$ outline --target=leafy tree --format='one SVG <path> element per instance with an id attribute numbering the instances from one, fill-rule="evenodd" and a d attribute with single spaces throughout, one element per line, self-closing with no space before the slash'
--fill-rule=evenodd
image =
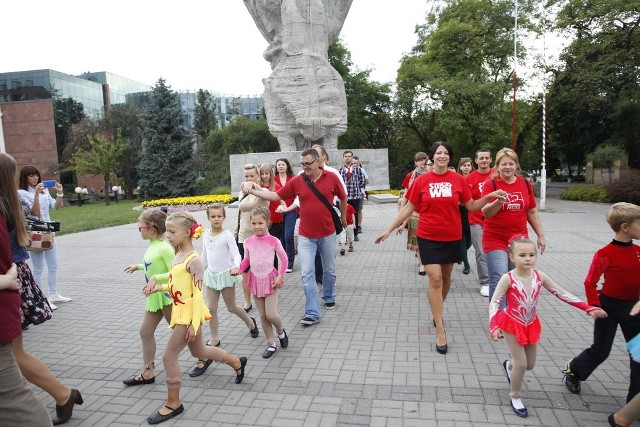
<path id="1" fill-rule="evenodd" d="M 213 95 L 208 90 L 199 89 L 197 93 L 194 115 L 194 130 L 198 139 L 198 144 L 202 144 L 207 138 L 210 132 L 216 128 L 217 122 L 214 99 Z"/>
<path id="2" fill-rule="evenodd" d="M 104 179 L 104 187 L 108 193 L 110 186 L 110 182 L 111 174 L 117 172 L 121 158 L 127 147 L 122 141 L 121 132 L 118 130 L 116 140 L 111 142 L 104 136 L 97 133 L 94 137 L 88 135 L 89 149 L 78 148 L 73 154 L 65 171 L 72 171 L 79 175 L 88 174 L 102 175 Z M 106 205 L 110 203 L 109 197 L 105 197 Z"/>
<path id="3" fill-rule="evenodd" d="M 565 50 L 560 58 L 563 63 L 559 70 L 554 70 L 555 76 L 549 95 L 549 127 L 564 161 L 571 165 L 582 165 L 585 155 L 603 143 L 620 144 L 628 152 L 631 165 L 640 166 L 640 150 L 637 143 L 638 128 L 640 121 L 640 109 L 636 101 L 640 98 L 640 78 L 637 65 L 640 61 L 640 14 L 637 3 L 621 0 L 581 1 L 572 0 L 564 2 L 556 24 L 557 29 L 575 34 L 575 39 Z"/>
<path id="4" fill-rule="evenodd" d="M 71 152 L 65 152 L 65 148 L 72 140 L 72 126 L 78 124 L 85 117 L 83 104 L 78 102 L 71 98 L 62 98 L 57 90 L 53 90 L 52 93 L 54 121 L 58 159 L 64 164 Z M 60 179 L 62 184 L 70 184 L 74 182 L 73 172 L 65 173 L 61 171 Z"/>
<path id="5" fill-rule="evenodd" d="M 193 166 L 193 142 L 182 125 L 182 113 L 178 95 L 167 86 L 164 79 L 160 77 L 153 89 L 149 104 L 145 110 L 143 117 L 144 126 L 143 131 L 144 142 L 141 158 L 137 168 L 139 176 L 140 196 L 143 200 L 155 198 L 186 196 L 194 194 L 196 187 L 196 172 Z"/>
<path id="6" fill-rule="evenodd" d="M 205 174 L 205 179 L 200 190 L 208 193 L 214 186 L 230 186 L 229 154 L 234 154 L 279 151 L 279 145 L 277 139 L 270 133 L 265 120 L 250 120 L 246 117 L 240 116 L 223 128 L 212 131 L 207 139 L 206 155 L 208 168 Z"/>
<path id="7" fill-rule="evenodd" d="M 350 52 L 342 42 L 338 41 L 330 46 L 328 53 L 330 62 L 344 80 L 347 99 L 348 128 L 346 133 L 339 138 L 339 146 L 346 148 L 379 148 L 388 146 L 395 133 L 395 128 L 391 114 L 392 108 L 391 89 L 389 84 L 382 84 L 370 80 L 370 70 L 353 70 L 354 66 L 352 62 Z"/>
<path id="8" fill-rule="evenodd" d="M 142 137 L 143 125 L 142 118 L 143 110 L 132 105 L 124 104 L 111 105 L 108 117 L 109 127 L 114 137 L 116 137 L 117 131 L 121 132 L 122 141 L 125 143 L 126 147 L 119 169 L 118 176 L 123 177 L 127 190 L 127 194 L 133 194 L 134 189 L 138 183 L 138 179 L 137 166 L 140 160 L 142 149 Z"/>
<path id="9" fill-rule="evenodd" d="M 196 97 L 196 101 L 194 115 L 194 132 L 196 137 L 197 153 L 195 160 L 196 166 L 199 171 L 203 170 L 207 167 L 204 163 L 205 146 L 207 138 L 212 130 L 216 129 L 217 125 L 217 118 L 216 107 L 213 95 L 208 91 L 199 88 Z"/>
<path id="10" fill-rule="evenodd" d="M 398 72 L 396 109 L 404 126 L 412 130 L 420 140 L 423 150 L 427 150 L 435 140 L 446 139 L 458 152 L 473 153 L 478 146 L 487 146 L 495 150 L 508 144 L 511 139 L 511 106 L 508 98 L 511 90 L 513 77 L 512 63 L 513 49 L 513 2 L 502 0 L 454 0 L 428 14 L 426 23 L 417 27 L 418 42 L 411 53 L 403 58 Z M 519 21 L 525 28 L 530 26 L 528 18 L 534 2 L 521 2 Z M 517 151 L 522 151 L 526 135 L 520 135 Z M 518 52 L 520 58 L 524 58 L 525 50 L 519 45 Z"/>

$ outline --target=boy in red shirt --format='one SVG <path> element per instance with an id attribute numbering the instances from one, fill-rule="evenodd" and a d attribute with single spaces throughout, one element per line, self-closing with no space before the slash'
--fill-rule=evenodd
<path id="1" fill-rule="evenodd" d="M 340 254 L 345 256 L 345 249 L 348 242 L 348 252 L 353 252 L 354 251 L 353 247 L 355 222 L 355 211 L 352 205 L 347 205 L 347 225 L 339 236 L 340 240 Z"/>
<path id="2" fill-rule="evenodd" d="M 568 390 L 577 395 L 580 391 L 580 382 L 585 380 L 609 356 L 619 323 L 626 342 L 630 340 L 640 333 L 640 317 L 630 315 L 631 309 L 640 297 L 640 246 L 633 244 L 633 239 L 640 239 L 640 206 L 623 202 L 613 204 L 607 212 L 607 221 L 616 234 L 613 241 L 595 254 L 584 283 L 588 304 L 600 307 L 608 314 L 608 318 L 594 320 L 594 341 L 592 346 L 567 363 L 564 380 Z M 630 384 L 627 399 L 628 403 L 640 390 L 640 363 L 630 359 Z M 598 292 L 597 285 L 602 275 L 604 275 L 604 282 Z"/>

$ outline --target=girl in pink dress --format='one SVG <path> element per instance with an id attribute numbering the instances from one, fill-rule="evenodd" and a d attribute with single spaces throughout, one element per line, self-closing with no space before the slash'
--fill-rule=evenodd
<path id="1" fill-rule="evenodd" d="M 512 358 L 503 362 L 504 371 L 511 386 L 511 404 L 514 411 L 519 417 L 526 417 L 528 412 L 521 399 L 521 387 L 525 370 L 532 370 L 535 364 L 537 346 L 541 332 L 541 326 L 537 311 L 537 305 L 541 287 L 545 288 L 559 299 L 584 311 L 593 318 L 608 317 L 601 308 L 591 306 L 565 290 L 558 285 L 543 272 L 533 269 L 537 255 L 536 245 L 526 236 L 516 236 L 509 243 L 509 258 L 515 264 L 515 268 L 501 277 L 490 303 L 490 323 L 491 339 L 496 341 L 504 336 Z M 500 311 L 502 300 L 506 296 L 508 306 Z"/>
<path id="2" fill-rule="evenodd" d="M 273 330 L 274 326 L 282 348 L 286 348 L 288 344 L 288 337 L 277 311 L 278 295 L 278 289 L 284 285 L 283 278 L 287 269 L 288 261 L 286 254 L 279 239 L 269 234 L 270 217 L 268 208 L 257 207 L 252 210 L 250 220 L 254 235 L 244 241 L 244 258 L 240 265 L 239 271 L 246 271 L 248 266 L 247 285 L 254 297 L 260 316 L 268 347 L 262 354 L 263 358 L 270 358 L 277 350 Z M 276 253 L 279 259 L 279 270 L 275 270 L 273 261 Z"/>

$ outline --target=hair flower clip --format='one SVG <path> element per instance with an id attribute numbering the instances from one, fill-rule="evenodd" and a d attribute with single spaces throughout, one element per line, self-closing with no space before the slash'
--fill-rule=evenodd
<path id="1" fill-rule="evenodd" d="M 204 231 L 204 230 L 203 226 L 195 222 L 191 228 L 191 236 L 197 239 L 201 236 Z"/>

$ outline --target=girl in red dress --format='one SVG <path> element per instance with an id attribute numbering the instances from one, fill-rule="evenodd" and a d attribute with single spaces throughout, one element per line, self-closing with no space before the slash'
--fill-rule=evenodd
<path id="1" fill-rule="evenodd" d="M 491 339 L 496 341 L 504 336 L 512 358 L 503 362 L 504 371 L 511 386 L 511 405 L 517 416 L 526 417 L 528 412 L 521 399 L 521 387 L 525 370 L 532 370 L 535 364 L 537 346 L 541 332 L 541 326 L 537 311 L 538 299 L 542 286 L 559 299 L 584 311 L 593 318 L 603 318 L 608 316 L 602 309 L 589 305 L 559 286 L 543 272 L 533 269 L 537 256 L 536 245 L 527 236 L 516 236 L 509 244 L 509 258 L 515 265 L 514 269 L 502 276 L 490 303 L 490 323 Z M 502 301 L 505 295 L 508 303 L 506 308 L 500 309 Z"/>

